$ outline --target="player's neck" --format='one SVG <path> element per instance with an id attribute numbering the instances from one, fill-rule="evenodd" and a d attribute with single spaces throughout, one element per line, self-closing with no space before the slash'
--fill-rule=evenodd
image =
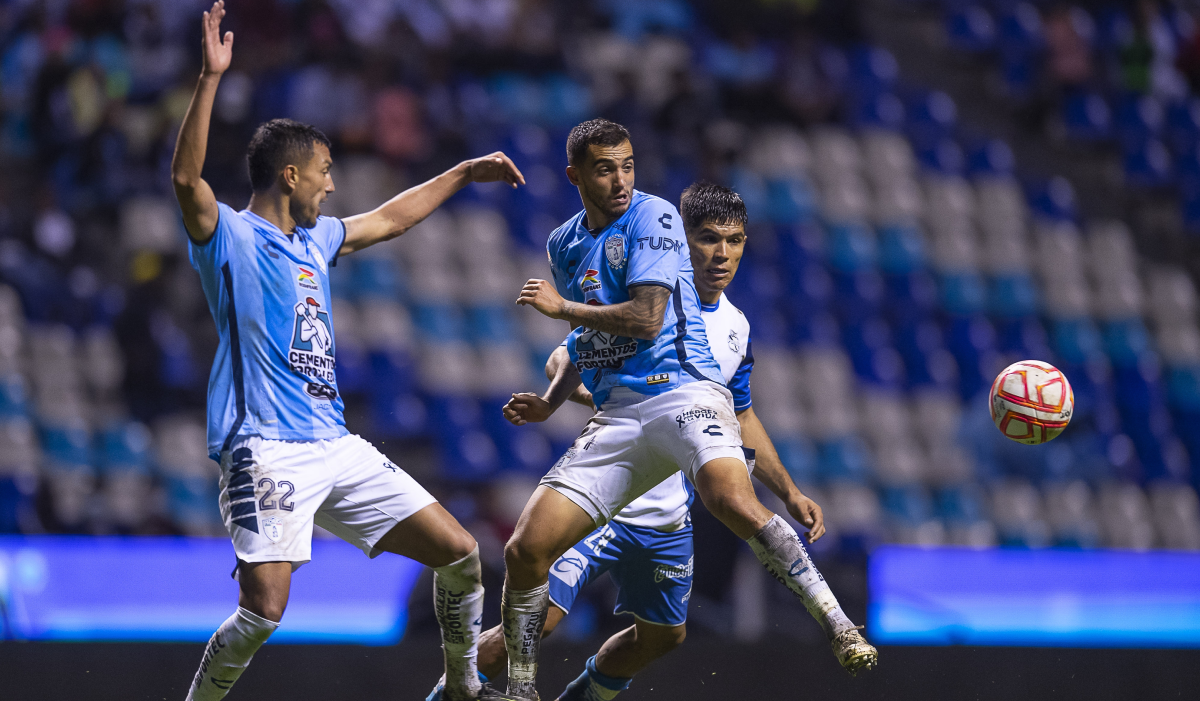
<path id="1" fill-rule="evenodd" d="M 722 294 L 722 290 L 714 290 L 701 288 L 701 286 L 697 285 L 697 292 L 700 302 L 705 305 L 713 305 L 718 303 Z"/>
<path id="2" fill-rule="evenodd" d="M 271 191 L 252 194 L 249 204 L 247 209 L 260 217 L 273 224 L 285 234 L 294 233 L 296 227 L 294 219 L 291 217 L 288 203 L 282 194 Z"/>
<path id="3" fill-rule="evenodd" d="M 585 208 L 586 216 L 584 224 L 587 230 L 594 233 L 606 227 L 620 216 L 611 216 L 605 213 L 597 207 L 585 201 Z"/>

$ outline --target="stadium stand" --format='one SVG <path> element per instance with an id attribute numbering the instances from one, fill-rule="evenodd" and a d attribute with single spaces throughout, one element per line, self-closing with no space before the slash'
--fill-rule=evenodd
<path id="1" fill-rule="evenodd" d="M 833 548 L 857 552 L 884 543 L 1200 549 L 1200 337 L 1195 280 L 1182 268 L 1139 255 L 1130 225 L 1080 212 L 1067 179 L 1026 180 L 1006 142 L 965 136 L 951 95 L 901 82 L 902 68 L 888 51 L 811 25 L 791 38 L 721 31 L 720 11 L 677 1 L 567 3 L 285 2 L 258 0 L 230 8 L 240 53 L 219 94 L 208 167 L 221 200 L 240 207 L 249 192 L 241 152 L 255 123 L 282 115 L 316 124 L 334 139 L 337 189 L 326 214 L 361 212 L 462 155 L 505 149 L 530 183 L 518 191 L 474 186 L 400 240 L 341 260 L 334 272 L 339 377 L 352 425 L 445 496 L 455 512 L 502 532 L 516 519 L 513 506 L 577 434 L 587 411 L 567 408 L 544 426 L 514 428 L 499 415 L 507 393 L 542 386 L 542 364 L 564 329 L 510 303 L 527 277 L 545 277 L 544 237 L 580 205 L 563 174 L 565 130 L 597 113 L 621 121 L 634 133 L 640 188 L 672 199 L 697 176 L 723 181 L 744 195 L 752 222 L 747 256 L 729 297 L 749 316 L 756 341 L 755 403 L 798 483 L 827 509 Z M 194 2 L 144 0 L 121 3 L 10 4 L 0 16 L 0 82 L 3 100 L 0 253 L 0 532 L 219 534 L 215 465 L 205 456 L 202 417 L 207 366 L 216 343 L 164 173 L 196 67 Z M 1187 225 L 1200 228 L 1200 98 L 1193 96 L 1195 24 L 1180 7 L 1138 18 L 1120 10 L 966 1 L 945 4 L 945 32 L 954 49 L 997 62 L 1013 100 L 1024 100 L 1046 74 L 1063 86 L 1055 104 L 1067 137 L 1120 149 L 1129 188 L 1175 187 Z M 1026 357 L 1052 361 L 1072 380 L 1078 413 L 1063 436 L 1040 450 L 1008 442 L 989 423 L 985 391 L 1001 367 Z M 304 67 L 283 69 L 284 54 Z"/>

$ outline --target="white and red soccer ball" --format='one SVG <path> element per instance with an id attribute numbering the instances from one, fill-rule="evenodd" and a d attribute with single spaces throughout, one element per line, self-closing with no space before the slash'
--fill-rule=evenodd
<path id="1" fill-rule="evenodd" d="M 989 400 L 991 416 L 996 426 L 1008 439 L 1031 445 L 1046 443 L 1059 435 L 1068 424 L 1073 413 L 1074 397 L 1069 382 L 1062 372 L 1048 363 L 1029 360 L 1015 363 L 1004 369 L 997 377 L 991 387 Z"/>

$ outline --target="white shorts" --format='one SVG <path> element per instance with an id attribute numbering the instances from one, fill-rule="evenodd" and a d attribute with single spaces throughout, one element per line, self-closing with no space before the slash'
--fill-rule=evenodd
<path id="1" fill-rule="evenodd" d="M 732 458 L 746 464 L 741 446 L 740 427 L 734 411 L 732 397 L 727 389 L 713 382 L 694 382 L 656 396 L 648 396 L 629 391 L 615 390 L 603 407 L 593 416 L 580 436 L 540 482 L 562 494 L 585 510 L 600 527 L 632 501 L 679 470 L 694 483 L 696 474 L 702 465 L 716 458 Z"/>
<path id="2" fill-rule="evenodd" d="M 437 500 L 408 474 L 386 458 L 367 441 L 354 434 L 333 439 L 312 441 L 267 440 L 256 436 L 238 437 L 230 450 L 221 453 L 220 510 L 239 560 L 247 562 L 291 562 L 294 569 L 311 560 L 311 541 L 314 522 L 373 557 L 379 555 L 374 546 L 394 526 Z"/>

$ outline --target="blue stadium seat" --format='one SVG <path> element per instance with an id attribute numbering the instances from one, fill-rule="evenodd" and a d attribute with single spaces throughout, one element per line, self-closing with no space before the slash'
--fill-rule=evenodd
<path id="1" fill-rule="evenodd" d="M 1068 137 L 1080 141 L 1090 142 L 1108 140 L 1112 135 L 1112 117 L 1110 108 L 1103 96 L 1092 92 L 1081 91 L 1068 94 L 1062 104 L 1062 122 Z"/>
<path id="2" fill-rule="evenodd" d="M 923 523 L 933 517 L 933 501 L 928 491 L 920 485 L 916 484 L 881 488 L 881 499 L 885 512 L 890 516 L 903 524 L 912 525 Z"/>
<path id="3" fill-rule="evenodd" d="M 469 331 L 464 313 L 459 306 L 447 303 L 440 304 L 419 304 L 414 307 L 414 319 L 416 328 L 425 338 L 441 341 L 465 341 L 469 339 Z"/>
<path id="4" fill-rule="evenodd" d="M 1029 53 L 1039 51 L 1044 47 L 1045 38 L 1040 14 L 1035 6 L 1028 2 L 1019 2 L 1001 12 L 997 42 L 1002 52 L 1010 53 Z"/>
<path id="5" fill-rule="evenodd" d="M 1172 102 L 1167 109 L 1165 133 L 1174 153 L 1183 153 L 1193 149 L 1200 144 L 1200 98 L 1190 97 L 1185 100 Z"/>
<path id="6" fill-rule="evenodd" d="M 806 220 L 815 216 L 817 212 L 816 196 L 812 186 L 807 180 L 798 177 L 785 180 L 768 180 L 767 185 L 767 218 L 774 224 L 783 225 Z"/>
<path id="7" fill-rule="evenodd" d="M 984 311 L 987 307 L 987 286 L 982 276 L 973 272 L 946 273 L 941 276 L 939 288 L 942 307 L 951 314 L 958 315 L 973 315 Z"/>
<path id="8" fill-rule="evenodd" d="M 880 269 L 887 273 L 897 275 L 904 275 L 923 268 L 926 262 L 926 253 L 923 235 L 915 223 L 885 225 L 878 228 L 878 256 Z"/>
<path id="9" fill-rule="evenodd" d="M 981 142 L 970 150 L 968 158 L 968 168 L 971 174 L 977 176 L 1012 176 L 1015 164 L 1015 158 L 1009 145 L 1003 139 L 993 138 Z"/>
<path id="10" fill-rule="evenodd" d="M 871 94 L 890 90 L 895 86 L 899 73 L 898 63 L 890 52 L 880 47 L 866 45 L 857 47 L 849 53 L 849 86 L 852 91 L 859 94 Z"/>
<path id="11" fill-rule="evenodd" d="M 865 224 L 857 223 L 838 223 L 830 225 L 827 229 L 828 260 L 834 269 L 840 272 L 853 272 L 874 267 L 876 256 L 876 248 L 874 236 Z"/>
<path id="12" fill-rule="evenodd" d="M 1028 202 L 1035 215 L 1054 220 L 1064 220 L 1073 221 L 1077 218 L 1076 200 L 1073 188 L 1069 181 L 1061 177 L 1055 177 L 1046 181 L 1032 185 Z"/>
<path id="13" fill-rule="evenodd" d="M 1143 141 L 1127 143 L 1124 148 L 1123 165 L 1126 183 L 1134 187 L 1149 188 L 1160 188 L 1171 184 L 1173 180 L 1171 153 L 1163 142 L 1155 138 L 1148 138 Z"/>
<path id="14" fill-rule="evenodd" d="M 99 431 L 96 437 L 98 464 L 106 472 L 123 471 L 148 472 L 151 455 L 151 435 L 146 426 L 138 422 L 121 421 L 112 423 Z"/>
<path id="15" fill-rule="evenodd" d="M 905 110 L 903 102 L 894 93 L 888 92 L 869 93 L 854 100 L 850 113 L 853 125 L 859 128 L 873 128 L 899 131 L 905 124 Z"/>
<path id="16" fill-rule="evenodd" d="M 1104 344 L 1099 330 L 1092 319 L 1088 318 L 1055 320 L 1052 330 L 1052 342 L 1053 348 L 1058 357 L 1067 363 L 1081 366 L 1101 356 L 1104 352 Z"/>
<path id="17" fill-rule="evenodd" d="M 901 320 L 923 317 L 935 309 L 938 303 L 938 287 L 935 279 L 928 271 L 921 269 L 904 274 L 885 275 L 886 289 L 886 304 L 889 313 L 894 319 Z"/>
<path id="18" fill-rule="evenodd" d="M 1160 101 L 1152 95 L 1134 94 L 1121 97 L 1117 101 L 1115 112 L 1115 123 L 1118 136 L 1127 147 L 1143 143 L 1150 139 L 1158 139 L 1163 134 L 1166 117 L 1165 111 Z"/>
<path id="19" fill-rule="evenodd" d="M 968 4 L 949 10 L 946 15 L 946 32 L 948 43 L 955 49 L 972 53 L 982 53 L 990 50 L 995 46 L 996 32 L 996 24 L 990 13 L 980 5 Z"/>
<path id="20" fill-rule="evenodd" d="M 864 441 L 855 435 L 843 439 L 825 442 L 818 446 L 818 471 L 823 481 L 832 482 L 864 483 L 869 479 L 871 458 L 869 449 Z"/>
<path id="21" fill-rule="evenodd" d="M 843 320 L 848 321 L 860 320 L 879 312 L 885 298 L 886 286 L 883 277 L 875 270 L 862 270 L 848 273 L 838 273 L 834 274 L 835 306 Z"/>
<path id="22" fill-rule="evenodd" d="M 966 160 L 961 148 L 955 140 L 949 137 L 943 137 L 924 146 L 917 151 L 918 160 L 922 167 L 934 173 L 946 175 L 961 175 L 964 171 Z"/>
<path id="23" fill-rule="evenodd" d="M 399 271 L 395 263 L 391 259 L 380 257 L 366 257 L 356 261 L 354 273 L 356 280 L 356 290 L 358 297 L 376 297 L 386 299 L 395 299 L 403 293 L 403 286 Z"/>
<path id="24" fill-rule="evenodd" d="M 13 417 L 22 417 L 29 414 L 29 405 L 28 390 L 24 376 L 18 373 L 12 373 L 0 378 L 0 417 L 6 418 Z"/>

